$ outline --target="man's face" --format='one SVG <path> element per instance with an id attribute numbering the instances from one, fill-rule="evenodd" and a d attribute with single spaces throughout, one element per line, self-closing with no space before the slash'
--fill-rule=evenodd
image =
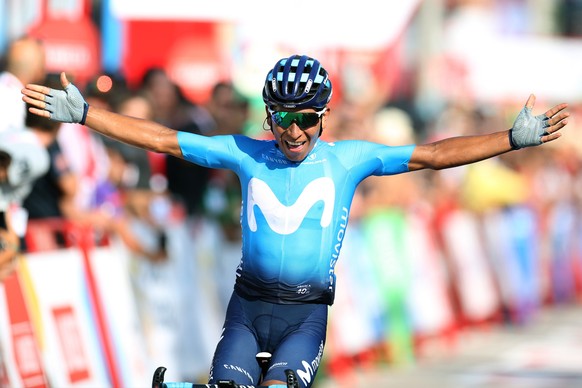
<path id="1" fill-rule="evenodd" d="M 329 109 L 318 113 L 313 109 L 301 109 L 303 110 L 275 111 L 271 111 L 267 110 L 268 120 L 271 126 L 273 134 L 281 152 L 290 160 L 295 162 L 299 162 L 303 161 L 315 145 L 320 135 L 321 130 L 325 127 L 326 120 L 329 113 Z"/>

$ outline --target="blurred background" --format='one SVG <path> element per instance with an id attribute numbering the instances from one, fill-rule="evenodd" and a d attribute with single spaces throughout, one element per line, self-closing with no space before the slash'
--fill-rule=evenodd
<path id="1" fill-rule="evenodd" d="M 544 146 L 510 153 L 470 166 L 365 180 L 357 194 L 337 271 L 339 284 L 330 320 L 327 348 L 315 386 L 367 386 L 404 368 L 418 374 L 423 362 L 463 357 L 468 335 L 506 329 L 525 333 L 555 311 L 564 311 L 564 321 L 576 322 L 582 289 L 582 125 L 577 114 L 582 108 L 582 0 L 504 0 L 296 1 L 278 4 L 259 0 L 201 2 L 193 0 L 0 0 L 0 104 L 13 107 L 20 96 L 8 93 L 12 73 L 18 80 L 58 86 L 57 75 L 64 70 L 92 104 L 202 135 L 240 133 L 263 138 L 270 136 L 262 127 L 265 114 L 261 93 L 266 74 L 277 60 L 298 52 L 317 58 L 329 72 L 334 86 L 331 123 L 323 136 L 328 141 L 356 138 L 394 145 L 426 142 L 448 137 L 508 129 L 531 92 L 537 96 L 534 114 L 541 114 L 557 103 L 567 102 L 572 116 L 561 140 Z M 0 385 L 12 387 L 148 387 L 154 368 L 168 366 L 167 380 L 205 381 L 240 257 L 239 217 L 240 191 L 237 178 L 226 171 L 202 169 L 179 160 L 121 145 L 72 123 L 49 128 L 52 168 L 23 203 L 30 216 L 19 270 L 0 287 Z M 554 367 L 581 371 L 581 331 L 573 331 L 565 342 L 578 347 L 563 352 Z M 13 46 L 25 36 L 43 46 L 34 58 L 20 56 Z M 41 62 L 43 74 L 26 80 L 16 74 L 33 61 Z M 542 371 L 546 358 L 527 359 L 528 377 Z M 26 130 L 36 130 L 44 124 L 22 121 Z M 445 386 L 470 386 L 466 379 Z M 3 110 L 0 125 L 13 110 Z"/>

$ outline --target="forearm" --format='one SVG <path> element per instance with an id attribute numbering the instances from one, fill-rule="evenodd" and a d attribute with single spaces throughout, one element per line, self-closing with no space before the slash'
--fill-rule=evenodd
<path id="1" fill-rule="evenodd" d="M 490 158 L 507 152 L 512 149 L 509 139 L 509 131 L 501 131 L 493 133 L 482 135 L 453 137 L 428 144 L 417 146 L 412 156 L 408 166 L 411 171 L 425 168 L 437 170 L 459 166 L 476 162 Z"/>
<path id="2" fill-rule="evenodd" d="M 93 130 L 113 139 L 144 149 L 159 153 L 169 154 L 177 157 L 181 157 L 181 151 L 178 144 L 175 130 L 166 127 L 155 122 L 118 114 L 107 110 L 90 106 L 87 115 L 85 124 Z"/>

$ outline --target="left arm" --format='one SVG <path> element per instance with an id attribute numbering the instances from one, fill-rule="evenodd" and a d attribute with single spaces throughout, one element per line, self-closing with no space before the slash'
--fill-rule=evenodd
<path id="1" fill-rule="evenodd" d="M 560 131 L 567 123 L 568 112 L 563 111 L 568 105 L 564 103 L 557 105 L 541 115 L 535 116 L 531 114 L 535 101 L 535 96 L 530 96 L 511 129 L 482 135 L 454 137 L 415 147 L 409 162 L 409 171 L 413 171 L 427 168 L 437 170 L 473 163 L 499 155 L 515 149 L 538 145 L 558 139 L 561 135 Z"/>

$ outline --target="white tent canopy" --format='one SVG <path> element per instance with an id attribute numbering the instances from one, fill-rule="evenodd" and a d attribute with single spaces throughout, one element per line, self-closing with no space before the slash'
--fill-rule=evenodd
<path id="1" fill-rule="evenodd" d="M 329 48 L 372 49 L 383 48 L 390 44 L 401 33 L 419 4 L 421 0 L 404 0 L 384 2 L 373 0 L 348 1 L 344 0 L 296 0 L 285 3 L 279 3 L 262 0 L 216 0 L 203 2 L 195 0 L 166 0 L 162 1 L 144 0 L 111 0 L 113 12 L 122 19 L 143 20 L 200 20 L 233 22 L 262 41 L 269 39 L 277 43 L 312 48 Z"/>

